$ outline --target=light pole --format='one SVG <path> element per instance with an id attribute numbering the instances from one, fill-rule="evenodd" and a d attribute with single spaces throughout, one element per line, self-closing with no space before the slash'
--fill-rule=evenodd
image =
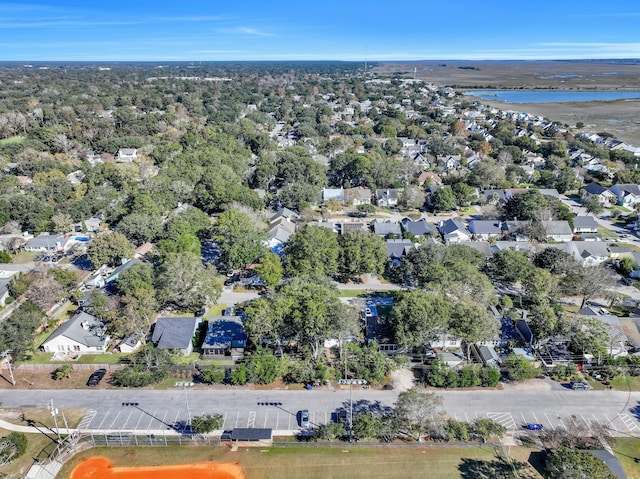
<path id="1" fill-rule="evenodd" d="M 12 365 L 10 355 L 10 351 L 4 351 L 2 354 L 3 358 L 3 362 L 6 362 L 8 366 L 10 376 L 12 385 L 15 386 L 16 382 L 14 378 Z"/>
<path id="2" fill-rule="evenodd" d="M 62 442 L 61 441 L 61 437 L 57 421 L 57 415 L 58 411 L 53 405 L 53 399 L 51 399 L 50 402 L 49 408 L 51 412 L 52 418 L 53 416 L 54 425 L 58 439 L 58 443 Z"/>
<path id="3" fill-rule="evenodd" d="M 189 429 L 190 432 L 191 428 L 191 415 L 188 397 L 187 387 L 193 386 L 194 382 L 188 382 L 184 381 L 186 382 L 178 382 L 174 385 L 178 386 L 182 386 L 184 390 L 185 394 L 185 399 L 188 417 L 187 423 L 186 425 Z"/>

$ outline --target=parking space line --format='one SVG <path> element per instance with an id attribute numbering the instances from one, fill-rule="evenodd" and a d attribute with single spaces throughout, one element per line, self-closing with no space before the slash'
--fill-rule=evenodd
<path id="1" fill-rule="evenodd" d="M 557 419 L 562 428 L 566 431 L 568 430 L 567 426 L 565 425 L 561 417 L 559 415 Z"/>
<path id="2" fill-rule="evenodd" d="M 105 415 L 102 417 L 102 421 L 100 421 L 100 422 L 96 429 L 101 429 L 104 422 L 109 415 L 110 413 L 108 410 Z"/>
<path id="3" fill-rule="evenodd" d="M 536 413 L 531 412 L 531 413 L 534 418 L 535 423 L 539 423 L 539 421 L 535 414 Z"/>
<path id="4" fill-rule="evenodd" d="M 155 415 L 155 410 L 153 415 L 154 416 L 150 418 L 148 424 L 147 424 L 145 429 L 149 430 L 153 421 L 156 420 Z M 165 414 L 166 416 L 166 413 Z"/>
<path id="5" fill-rule="evenodd" d="M 224 426 L 226 424 L 228 411 L 225 410 L 223 417 L 223 425 L 222 423 L 223 430 L 226 429 Z"/>
<path id="6" fill-rule="evenodd" d="M 170 425 L 170 427 L 174 427 L 176 426 L 178 422 L 178 418 L 180 413 L 179 411 L 176 411 L 176 415 L 173 421 Z"/>
<path id="7" fill-rule="evenodd" d="M 591 425 L 585 418 L 582 414 L 580 414 L 580 418 L 583 420 L 589 431 L 593 430 L 592 429 Z"/>
<path id="8" fill-rule="evenodd" d="M 238 428 L 239 415 L 239 411 L 237 411 L 235 423 L 235 426 L 234 427 Z"/>
<path id="9" fill-rule="evenodd" d="M 106 429 L 114 429 L 113 426 L 116 421 L 120 415 L 121 413 L 119 410 L 118 412 L 108 428 Z"/>
<path id="10" fill-rule="evenodd" d="M 141 413 L 134 427 L 134 429 L 138 429 L 138 427 L 140 423 L 144 417 L 143 413 L 142 415 Z M 155 411 L 150 415 L 154 416 L 155 412 Z"/>
<path id="11" fill-rule="evenodd" d="M 268 419 L 268 411 L 266 411 L 265 414 L 264 422 L 263 427 L 266 428 Z"/>
<path id="12" fill-rule="evenodd" d="M 548 425 L 544 427 L 548 427 L 551 431 L 555 430 L 555 428 L 553 422 L 545 412 L 544 415 L 546 417 Z"/>

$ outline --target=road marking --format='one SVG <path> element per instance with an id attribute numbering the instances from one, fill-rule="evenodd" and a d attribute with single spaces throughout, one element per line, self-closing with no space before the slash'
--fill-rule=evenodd
<path id="1" fill-rule="evenodd" d="M 633 432 L 634 431 L 640 429 L 633 419 L 628 415 L 626 414 L 618 414 L 618 416 L 622 421 L 629 431 Z"/>
<path id="2" fill-rule="evenodd" d="M 223 424 L 222 426 L 224 431 L 225 427 L 224 426 L 227 420 L 228 411 L 225 410 L 223 418 Z"/>
<path id="3" fill-rule="evenodd" d="M 511 413 L 505 412 L 495 413 L 487 413 L 487 417 L 497 423 L 501 425 L 507 429 L 515 429 L 515 421 Z"/>
<path id="4" fill-rule="evenodd" d="M 102 417 L 102 421 L 101 421 L 96 429 L 101 429 L 104 422 L 110 413 L 108 410 L 105 415 Z"/>
<path id="5" fill-rule="evenodd" d="M 84 417 L 82 419 L 77 428 L 78 429 L 88 429 L 88 427 L 91 423 L 97 414 L 97 410 L 88 410 Z"/>
<path id="6" fill-rule="evenodd" d="M 546 427 L 553 431 L 555 428 L 553 422 L 545 412 L 544 414 L 547 420 L 548 425 Z"/>
<path id="7" fill-rule="evenodd" d="M 151 429 L 151 425 L 154 420 L 156 420 L 155 414 L 155 410 L 153 416 L 153 417 L 150 418 L 148 423 L 144 429 L 149 430 Z"/>
<path id="8" fill-rule="evenodd" d="M 267 424 L 268 416 L 268 411 L 267 412 L 266 410 L 265 415 L 264 421 L 263 428 L 266 428 Z"/>
<path id="9" fill-rule="evenodd" d="M 236 417 L 235 424 L 234 428 L 235 426 L 237 429 L 238 425 L 239 415 L 239 411 L 238 410 Z"/>
<path id="10" fill-rule="evenodd" d="M 247 427 L 249 428 L 253 428 L 255 424 L 256 411 L 251 411 L 250 410 L 249 415 L 247 422 Z"/>
<path id="11" fill-rule="evenodd" d="M 592 429 L 591 425 L 581 413 L 580 416 L 582 420 L 583 420 L 587 427 L 590 432 Z"/>
<path id="12" fill-rule="evenodd" d="M 141 414 L 140 415 L 136 424 L 134 427 L 134 429 L 138 429 L 138 424 L 139 426 L 140 421 L 143 421 L 142 420 L 144 416 L 145 415 Z M 153 416 L 155 415 L 155 411 L 154 410 L 153 413 L 150 415 Z"/>
<path id="13" fill-rule="evenodd" d="M 118 411 L 115 417 L 108 428 L 106 429 L 114 429 L 113 425 L 117 420 L 121 413 L 122 412 Z"/>
<path id="14" fill-rule="evenodd" d="M 567 426 L 564 423 L 561 417 L 559 416 L 558 415 L 557 419 L 559 423 L 565 430 L 566 431 L 568 430 Z"/>

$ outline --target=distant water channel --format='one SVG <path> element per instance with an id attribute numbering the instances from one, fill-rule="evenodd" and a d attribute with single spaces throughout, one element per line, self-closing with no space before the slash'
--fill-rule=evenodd
<path id="1" fill-rule="evenodd" d="M 640 99 L 640 91 L 586 91 L 528 90 L 471 90 L 464 92 L 464 95 L 475 96 L 488 101 L 500 101 L 511 104 L 530 103 L 550 103 L 573 102 L 610 101 L 625 99 Z"/>

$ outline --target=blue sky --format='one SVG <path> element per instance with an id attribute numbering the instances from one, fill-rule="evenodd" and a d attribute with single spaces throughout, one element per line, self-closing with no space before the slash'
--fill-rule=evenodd
<path id="1" fill-rule="evenodd" d="M 143 61 L 272 60 L 456 60 L 640 58 L 640 2 L 636 0 L 553 0 L 549 2 L 517 2 L 502 0 L 455 0 L 450 2 L 427 0 L 300 0 L 293 2 L 262 0 L 154 0 L 44 0 L 4 2 L 0 1 L 0 61 Z"/>

